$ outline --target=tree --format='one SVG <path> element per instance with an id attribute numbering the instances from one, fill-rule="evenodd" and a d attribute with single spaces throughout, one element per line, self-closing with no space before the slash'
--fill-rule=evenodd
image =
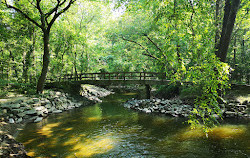
<path id="1" fill-rule="evenodd" d="M 57 0 L 55 5 L 52 1 L 52 4 L 48 5 L 49 4 L 50 3 L 44 4 L 43 5 L 42 0 L 38 0 L 32 1 L 30 3 L 35 9 L 38 13 L 39 14 L 39 18 L 35 18 L 28 14 L 25 7 L 19 3 L 24 2 L 22 1 L 17 1 L 15 5 L 11 5 L 5 0 L 5 4 L 7 8 L 14 9 L 14 10 L 22 15 L 31 22 L 41 29 L 43 34 L 43 46 L 44 44 L 43 51 L 44 49 L 43 58 L 43 64 L 41 74 L 38 81 L 37 86 L 37 93 L 42 93 L 43 91 L 44 85 L 46 78 L 50 61 L 49 41 L 50 37 L 50 33 L 52 26 L 56 20 L 59 16 L 70 8 L 70 6 L 77 0 L 69 0 L 67 4 L 67 0 Z M 48 10 L 48 6 L 50 6 L 53 8 L 49 9 Z"/>
<path id="2" fill-rule="evenodd" d="M 216 55 L 220 60 L 220 61 L 224 62 L 226 61 L 227 53 L 231 39 L 231 37 L 233 30 L 236 17 L 238 9 L 240 5 L 240 0 L 227 0 L 225 1 L 224 14 L 222 30 L 220 38 L 220 41 L 217 47 Z"/>

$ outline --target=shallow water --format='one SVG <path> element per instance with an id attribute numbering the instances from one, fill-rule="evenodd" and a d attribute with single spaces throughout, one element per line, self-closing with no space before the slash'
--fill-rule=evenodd
<path id="1" fill-rule="evenodd" d="M 124 108 L 121 103 L 133 97 L 134 93 L 126 94 L 112 95 L 104 99 L 102 103 L 73 110 L 59 114 L 50 116 L 46 119 L 39 123 L 33 123 L 27 124 L 17 137 L 18 141 L 23 143 L 30 156 L 39 157 L 76 158 L 87 157 L 110 158 L 124 157 L 133 158 L 149 158 L 153 157 L 160 158 L 246 158 L 250 156 L 250 126 L 247 120 L 231 120 L 219 127 L 213 129 L 207 139 L 200 129 L 194 130 L 190 130 L 189 126 L 185 123 L 185 119 L 141 113 Z"/>

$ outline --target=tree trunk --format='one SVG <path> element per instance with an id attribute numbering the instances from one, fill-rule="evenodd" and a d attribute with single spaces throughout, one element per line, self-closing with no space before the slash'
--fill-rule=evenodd
<path id="1" fill-rule="evenodd" d="M 43 35 L 44 49 L 43 60 L 43 64 L 42 71 L 37 84 L 37 93 L 41 93 L 43 92 L 44 84 L 45 83 L 48 70 L 49 63 L 50 61 L 49 44 L 49 31 L 45 30 L 44 32 L 43 30 Z"/>
<path id="2" fill-rule="evenodd" d="M 30 41 L 31 40 L 33 41 L 31 45 L 29 47 L 28 53 L 27 51 L 24 55 L 23 68 L 23 77 L 26 84 L 28 81 L 28 73 L 29 67 L 31 67 L 32 62 L 31 57 L 34 52 L 35 42 L 35 32 L 34 25 L 32 29 L 31 28 L 29 33 L 30 37 Z"/>
<path id="3" fill-rule="evenodd" d="M 235 36 L 234 42 L 234 46 L 233 53 L 234 51 L 233 62 L 233 67 L 235 70 L 236 64 L 236 38 Z"/>
<path id="4" fill-rule="evenodd" d="M 215 49 L 217 50 L 219 48 L 216 48 L 217 47 L 219 46 L 220 30 L 221 22 L 220 23 L 221 19 L 221 0 L 216 0 L 215 19 L 215 27 L 216 29 L 215 34 Z"/>
<path id="5" fill-rule="evenodd" d="M 219 61 L 225 62 L 226 60 L 227 53 L 231 39 L 231 35 L 233 30 L 234 25 L 237 12 L 240 4 L 240 0 L 226 0 L 225 4 L 224 13 L 222 30 L 219 44 L 217 48 L 219 49 L 216 52 L 216 56 L 221 60 Z"/>

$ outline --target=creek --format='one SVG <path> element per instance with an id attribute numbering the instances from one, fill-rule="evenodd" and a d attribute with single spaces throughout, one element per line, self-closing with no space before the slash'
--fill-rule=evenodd
<path id="1" fill-rule="evenodd" d="M 189 125 L 187 125 L 185 118 L 177 118 L 169 116 L 142 113 L 128 109 L 121 104 L 137 95 L 133 93 L 124 93 L 111 95 L 103 99 L 103 102 L 91 106 L 87 106 L 57 114 L 51 115 L 39 123 L 28 123 L 18 135 L 16 140 L 24 144 L 26 150 L 29 156 L 35 157 L 78 158 L 86 157 L 107 158 L 113 157 L 140 158 L 196 158 L 246 158 L 250 156 L 250 125 L 247 120 L 241 119 L 235 119 L 225 120 L 221 126 L 214 128 L 207 139 L 201 129 L 191 130 Z"/>

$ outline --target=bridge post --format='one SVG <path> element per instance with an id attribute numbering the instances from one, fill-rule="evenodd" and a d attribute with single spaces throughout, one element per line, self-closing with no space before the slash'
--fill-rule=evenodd
<path id="1" fill-rule="evenodd" d="M 150 98 L 151 94 L 150 96 L 151 92 L 151 88 L 149 84 L 147 84 L 145 85 L 146 91 L 146 98 L 149 99 L 150 99 Z"/>

